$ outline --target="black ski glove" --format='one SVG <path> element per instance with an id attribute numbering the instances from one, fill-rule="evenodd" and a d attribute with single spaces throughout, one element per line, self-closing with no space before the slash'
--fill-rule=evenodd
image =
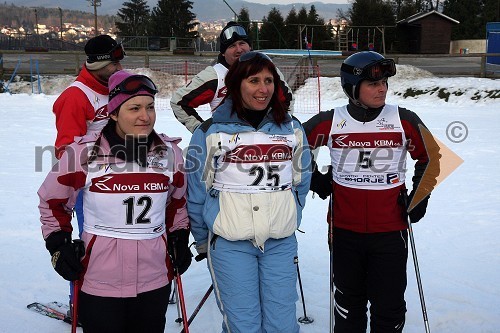
<path id="1" fill-rule="evenodd" d="M 310 190 L 316 193 L 323 200 L 327 199 L 332 192 L 333 189 L 332 184 L 332 165 L 328 166 L 328 170 L 327 173 L 323 174 L 319 171 L 315 162 L 313 162 L 313 170 L 311 179 Z"/>
<path id="2" fill-rule="evenodd" d="M 197 262 L 201 261 L 205 259 L 207 259 L 207 253 L 205 252 L 201 252 L 203 253 L 198 253 L 200 254 L 196 255 L 195 259 Z"/>
<path id="3" fill-rule="evenodd" d="M 189 247 L 189 231 L 185 229 L 180 229 L 168 234 L 168 249 L 173 261 L 174 266 L 179 274 L 183 274 L 187 270 L 191 263 L 192 259 L 192 255 L 191 251 Z"/>
<path id="4" fill-rule="evenodd" d="M 68 281 L 74 281 L 79 279 L 79 274 L 83 271 L 83 266 L 80 261 L 80 259 L 84 254 L 83 244 L 80 242 L 76 243 L 72 243 L 70 233 L 59 231 L 50 234 L 45 240 L 47 249 L 52 257 L 52 265 L 58 274 Z"/>
<path id="5" fill-rule="evenodd" d="M 425 215 L 428 202 L 430 195 L 428 195 L 421 201 L 408 213 L 411 223 L 416 223 L 421 220 L 424 216 Z M 415 193 L 415 189 L 414 191 L 413 189 L 408 197 L 407 205 L 410 205 Z"/>

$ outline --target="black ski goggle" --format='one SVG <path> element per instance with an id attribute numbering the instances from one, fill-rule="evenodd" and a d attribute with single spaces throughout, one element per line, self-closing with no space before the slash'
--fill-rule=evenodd
<path id="1" fill-rule="evenodd" d="M 250 51 L 248 52 L 243 54 L 238 58 L 239 60 L 239 62 L 243 62 L 251 60 L 257 57 L 261 59 L 264 59 L 269 61 L 272 62 L 271 58 L 265 54 L 260 52 L 254 51 Z"/>
<path id="2" fill-rule="evenodd" d="M 126 54 L 124 50 L 122 43 L 118 43 L 109 53 L 101 54 L 91 54 L 87 55 L 87 62 L 90 63 L 101 61 L 119 61 L 123 59 Z"/>
<path id="3" fill-rule="evenodd" d="M 361 78 L 376 81 L 389 77 L 396 75 L 396 68 L 395 63 L 393 59 L 383 59 L 372 64 L 368 65 L 363 68 L 360 68 L 343 63 L 342 66 L 341 71 L 357 76 L 360 76 Z"/>
<path id="4" fill-rule="evenodd" d="M 122 93 L 130 95 L 134 94 L 141 90 L 145 90 L 154 95 L 158 92 L 156 85 L 146 76 L 142 75 L 132 75 L 124 80 L 112 90 L 110 91 L 109 96 L 109 100 L 110 100 L 119 94 Z"/>

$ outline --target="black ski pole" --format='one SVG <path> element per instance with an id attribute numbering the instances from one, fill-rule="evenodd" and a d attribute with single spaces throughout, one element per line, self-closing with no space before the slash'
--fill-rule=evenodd
<path id="1" fill-rule="evenodd" d="M 304 297 L 303 290 L 300 273 L 298 261 L 298 257 L 294 257 L 294 262 L 296 265 L 297 269 L 297 273 L 300 290 L 303 307 L 304 316 L 303 317 L 299 317 L 298 321 L 303 324 L 309 324 L 313 322 L 315 320 L 312 318 L 307 316 L 306 311 L 305 301 Z"/>
<path id="2" fill-rule="evenodd" d="M 425 333 L 430 333 L 430 328 L 427 313 L 422 285 L 417 256 L 415 242 L 413 234 L 412 225 L 409 215 L 406 218 L 408 226 L 408 232 L 410 240 L 415 271 L 420 300 L 425 329 Z M 406 191 L 402 191 L 402 193 L 406 207 L 409 207 L 408 197 Z"/>
<path id="3" fill-rule="evenodd" d="M 213 290 L 213 283 L 208 289 L 203 297 L 200 301 L 198 305 L 195 309 L 192 314 L 188 320 L 188 326 L 190 325 L 202 307 L 210 295 Z M 182 329 L 181 333 L 185 333 L 185 331 L 186 330 Z"/>
<path id="4" fill-rule="evenodd" d="M 173 262 L 174 266 L 174 276 L 177 287 L 177 291 L 178 301 L 180 307 L 184 329 L 186 333 L 189 333 L 189 328 L 188 328 L 186 308 L 185 300 L 183 290 L 181 275 L 179 272 L 178 267 L 176 262 L 177 254 L 176 248 L 175 239 L 172 239 L 173 242 L 174 258 Z"/>
<path id="5" fill-rule="evenodd" d="M 174 288 L 174 294 L 172 298 L 176 297 L 175 298 L 174 302 L 176 305 L 178 317 L 175 320 L 175 322 L 180 324 L 183 322 L 181 314 L 180 304 L 179 299 L 179 292 L 177 286 L 177 279 L 174 278 L 173 282 Z"/>
<path id="6" fill-rule="evenodd" d="M 175 278 L 172 283 L 173 286 L 170 298 L 169 299 L 169 304 L 175 304 L 177 302 L 176 297 L 176 286 L 174 280 L 175 282 Z"/>
<path id="7" fill-rule="evenodd" d="M 333 313 L 335 304 L 334 297 L 334 293 L 333 270 L 333 197 L 330 193 L 330 200 L 329 205 L 330 213 L 329 211 L 330 218 L 329 225 L 328 238 L 330 257 L 330 274 L 329 278 L 330 284 L 330 312 L 329 316 L 330 320 L 329 332 L 332 333 L 334 332 L 334 317 Z"/>

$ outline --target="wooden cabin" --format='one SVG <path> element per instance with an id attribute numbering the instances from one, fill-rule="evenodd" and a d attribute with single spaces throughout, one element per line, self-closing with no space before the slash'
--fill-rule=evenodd
<path id="1" fill-rule="evenodd" d="M 452 27 L 460 22 L 434 10 L 428 12 L 417 13 L 403 20 L 397 22 L 397 35 L 399 52 L 417 54 L 449 54 L 451 38 Z"/>

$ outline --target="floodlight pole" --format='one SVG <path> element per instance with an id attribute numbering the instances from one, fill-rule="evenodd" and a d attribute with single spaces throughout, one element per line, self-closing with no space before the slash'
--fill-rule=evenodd
<path id="1" fill-rule="evenodd" d="M 60 37 L 62 41 L 63 39 L 63 25 L 62 14 L 62 10 L 59 6 L 58 8 L 60 15 Z"/>
<path id="2" fill-rule="evenodd" d="M 37 10 L 35 7 L 34 11 L 35 15 L 35 22 L 37 35 L 39 35 L 38 21 L 38 17 Z"/>
<path id="3" fill-rule="evenodd" d="M 94 20 L 95 36 L 97 36 L 99 35 L 97 25 L 97 7 L 101 5 L 101 0 L 87 0 L 91 3 L 89 4 L 94 7 Z"/>

